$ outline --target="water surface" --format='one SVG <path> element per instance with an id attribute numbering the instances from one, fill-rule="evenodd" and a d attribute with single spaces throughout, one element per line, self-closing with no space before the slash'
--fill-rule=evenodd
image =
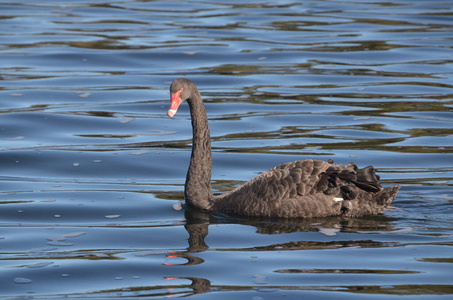
<path id="1" fill-rule="evenodd" d="M 105 2 L 87 1 L 1 1 L 0 80 L 0 297 L 7 298 L 60 299 L 162 298 L 190 296 L 195 299 L 314 299 L 329 298 L 429 299 L 452 297 L 453 193 L 453 102 L 452 1 L 184 1 L 122 1 Z M 403 185 L 391 209 L 378 216 L 351 219 L 331 218 L 299 220 L 253 219 L 222 215 L 209 215 L 182 209 L 183 187 L 191 149 L 191 129 L 187 105 L 183 105 L 174 119 L 167 118 L 170 82 L 183 75 L 196 83 L 205 100 L 210 120 L 213 151 L 213 191 L 226 191 L 283 162 L 305 158 L 334 159 L 336 163 L 356 162 L 360 166 L 375 165 L 385 186 Z"/>

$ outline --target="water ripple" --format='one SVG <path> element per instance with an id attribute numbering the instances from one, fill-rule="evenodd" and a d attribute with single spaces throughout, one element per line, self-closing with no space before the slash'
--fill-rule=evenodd
<path id="1" fill-rule="evenodd" d="M 323 297 L 366 296 L 397 298 L 402 295 L 435 298 L 451 295 L 451 252 L 453 225 L 451 214 L 453 166 L 452 86 L 453 72 L 451 1 L 264 1 L 119 1 L 108 3 L 80 1 L 38 2 L 2 3 L 0 54 L 0 93 L 2 100 L 0 126 L 0 229 L 0 297 L 48 299 L 64 298 L 195 297 L 202 293 L 237 299 Z M 169 103 L 168 86 L 175 77 L 187 76 L 197 84 L 204 98 L 210 119 L 214 157 L 213 192 L 227 191 L 271 167 L 292 160 L 309 158 L 332 159 L 339 163 L 357 162 L 360 166 L 375 165 L 385 185 L 403 185 L 391 209 L 379 216 L 355 219 L 264 220 L 201 214 L 179 204 L 183 199 L 184 177 L 190 156 L 191 132 L 188 109 L 184 104 L 172 121 L 165 116 Z"/>

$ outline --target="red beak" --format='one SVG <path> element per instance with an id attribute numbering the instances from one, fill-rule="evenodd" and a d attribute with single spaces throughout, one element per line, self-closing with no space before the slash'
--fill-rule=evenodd
<path id="1" fill-rule="evenodd" d="M 171 96 L 171 104 L 167 114 L 169 117 L 173 117 L 176 113 L 182 101 L 180 97 L 180 93 L 182 92 L 182 89 L 172 95 Z"/>

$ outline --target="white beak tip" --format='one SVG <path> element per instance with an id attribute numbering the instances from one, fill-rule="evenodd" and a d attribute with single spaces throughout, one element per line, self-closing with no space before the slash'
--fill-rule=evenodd
<path id="1" fill-rule="evenodd" d="M 172 117 L 176 114 L 177 110 L 171 109 L 169 110 L 168 111 L 167 115 L 171 118 Z"/>

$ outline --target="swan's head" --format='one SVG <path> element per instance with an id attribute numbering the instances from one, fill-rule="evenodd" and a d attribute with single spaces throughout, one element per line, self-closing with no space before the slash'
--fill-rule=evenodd
<path id="1" fill-rule="evenodd" d="M 170 87 L 171 103 L 170 108 L 167 114 L 169 117 L 173 117 L 176 113 L 181 103 L 191 97 L 193 84 L 191 81 L 185 78 L 178 78 L 173 81 Z"/>

